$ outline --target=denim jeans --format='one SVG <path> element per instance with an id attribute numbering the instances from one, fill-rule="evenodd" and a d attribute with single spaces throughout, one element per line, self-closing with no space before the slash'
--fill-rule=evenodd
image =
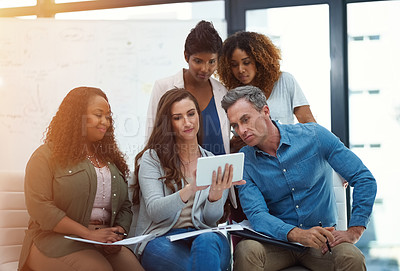
<path id="1" fill-rule="evenodd" d="M 146 246 L 141 257 L 141 262 L 146 271 L 158 270 L 162 271 L 169 270 L 179 271 L 182 270 L 205 270 L 216 271 L 221 270 L 225 271 L 229 268 L 231 256 L 229 243 L 226 237 L 219 233 L 204 233 L 193 237 L 171 242 L 165 236 L 197 230 L 193 228 L 184 228 L 182 229 L 173 229 L 164 235 L 151 240 Z"/>

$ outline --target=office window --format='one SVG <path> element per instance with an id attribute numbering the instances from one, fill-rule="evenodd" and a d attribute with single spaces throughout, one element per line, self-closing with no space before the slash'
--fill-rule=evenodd
<path id="1" fill-rule="evenodd" d="M 19 7 L 31 6 L 35 6 L 37 2 L 36 0 L 17 0 L 19 1 L 11 0 L 0 0 L 0 8 L 4 8 Z"/>
<path id="2" fill-rule="evenodd" d="M 66 3 L 77 2 L 90 1 L 94 1 L 92 0 L 57 0 L 53 1 L 57 4 L 60 3 Z"/>
<path id="3" fill-rule="evenodd" d="M 265 34 L 280 48 L 282 53 L 281 70 L 291 72 L 299 83 L 311 107 L 311 109 L 318 123 L 329 129 L 331 121 L 330 116 L 330 64 L 329 41 L 329 9 L 328 5 L 314 5 L 309 6 L 277 8 L 253 10 L 246 11 L 246 30 L 258 32 Z"/>
<path id="4" fill-rule="evenodd" d="M 154 5 L 135 7 L 118 8 L 112 9 L 98 10 L 74 12 L 62 13 L 55 14 L 55 19 L 79 19 L 86 20 L 90 19 L 97 20 L 138 20 L 142 19 L 147 20 L 163 20 L 168 19 L 191 20 L 209 20 L 218 19 L 220 20 L 225 18 L 225 5 L 224 1 L 202 1 L 190 3 L 190 2 L 170 4 Z"/>
<path id="5" fill-rule="evenodd" d="M 378 192 L 371 221 L 366 231 L 357 245 L 366 256 L 368 270 L 399 270 L 400 256 L 400 236 L 397 232 L 400 219 L 398 208 L 400 204 L 399 193 L 400 185 L 399 181 L 400 171 L 398 155 L 400 151 L 400 95 L 399 91 L 400 87 L 398 76 L 400 72 L 400 39 L 397 28 L 400 24 L 400 1 L 381 1 L 377 2 L 348 4 L 348 38 L 349 82 L 350 147 L 358 155 L 374 174 L 378 184 Z"/>

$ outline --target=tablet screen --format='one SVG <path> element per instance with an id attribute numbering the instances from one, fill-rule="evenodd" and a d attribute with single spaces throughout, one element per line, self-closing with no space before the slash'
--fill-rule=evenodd
<path id="1" fill-rule="evenodd" d="M 239 181 L 243 179 L 244 154 L 245 153 L 235 153 L 233 154 L 229 154 L 214 156 L 203 157 L 199 158 L 197 162 L 196 181 L 197 186 L 211 185 L 212 181 L 212 175 L 213 171 L 217 171 L 220 166 L 223 172 L 226 164 L 233 164 L 233 177 L 232 182 Z"/>

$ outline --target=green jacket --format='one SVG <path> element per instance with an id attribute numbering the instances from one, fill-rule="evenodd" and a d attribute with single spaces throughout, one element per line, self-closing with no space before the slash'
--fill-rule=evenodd
<path id="1" fill-rule="evenodd" d="M 37 246 L 40 251 L 49 257 L 60 257 L 84 249 L 95 249 L 94 245 L 65 239 L 63 234 L 57 233 L 52 230 L 65 215 L 87 227 L 89 223 L 97 188 L 97 176 L 94 168 L 88 159 L 67 168 L 62 168 L 51 162 L 51 151 L 48 145 L 44 144 L 33 153 L 27 165 L 25 175 L 25 200 L 30 219 L 28 229 L 26 233 L 20 257 L 19 268 L 23 267 L 29 254 L 32 242 Z M 112 178 L 111 221 L 110 226 L 122 226 L 128 234 L 132 218 L 131 203 L 128 196 L 128 186 L 121 173 L 114 164 L 108 163 Z"/>

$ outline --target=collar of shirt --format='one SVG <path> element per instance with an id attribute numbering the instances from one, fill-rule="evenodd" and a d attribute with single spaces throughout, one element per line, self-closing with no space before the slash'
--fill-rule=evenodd
<path id="1" fill-rule="evenodd" d="M 280 141 L 279 146 L 277 151 L 277 153 L 282 146 L 282 145 L 291 146 L 291 141 L 287 134 L 286 130 L 286 126 L 279 123 L 279 122 L 272 120 L 273 124 L 278 128 L 280 135 Z M 268 156 L 272 156 L 262 150 L 257 146 L 254 146 L 254 155 L 259 154 L 267 155 Z"/>

